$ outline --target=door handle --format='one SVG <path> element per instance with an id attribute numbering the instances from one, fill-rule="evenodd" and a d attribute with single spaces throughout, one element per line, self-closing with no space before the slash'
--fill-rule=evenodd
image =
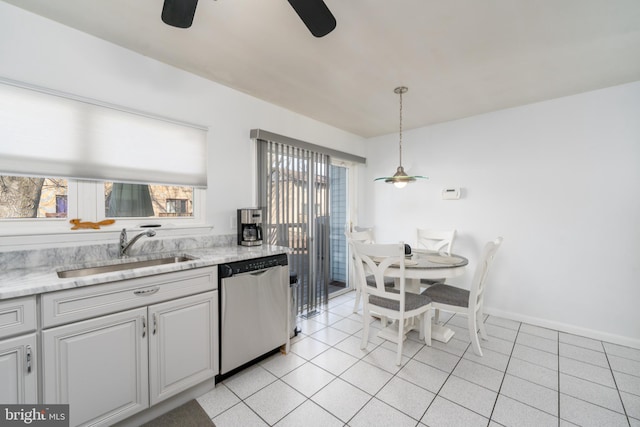
<path id="1" fill-rule="evenodd" d="M 153 335 L 156 335 L 157 327 L 157 313 L 154 313 L 153 318 Z"/>
<path id="2" fill-rule="evenodd" d="M 159 289 L 159 287 L 153 287 L 155 288 L 151 288 L 136 290 L 134 291 L 134 295 L 139 296 L 145 296 L 155 294 Z"/>
<path id="3" fill-rule="evenodd" d="M 142 316 L 142 338 L 145 338 L 146 336 L 146 317 L 144 316 Z"/>
<path id="4" fill-rule="evenodd" d="M 32 353 L 31 346 L 26 346 L 26 369 L 27 373 L 31 373 L 32 369 L 32 365 L 31 367 L 32 361 Z"/>

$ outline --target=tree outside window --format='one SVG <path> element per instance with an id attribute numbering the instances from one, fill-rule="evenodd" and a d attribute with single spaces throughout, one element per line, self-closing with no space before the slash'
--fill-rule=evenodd
<path id="1" fill-rule="evenodd" d="M 24 177 L 0 175 L 0 218 L 43 218 L 50 217 L 67 218 L 67 199 L 68 183 L 66 179 L 52 178 Z"/>

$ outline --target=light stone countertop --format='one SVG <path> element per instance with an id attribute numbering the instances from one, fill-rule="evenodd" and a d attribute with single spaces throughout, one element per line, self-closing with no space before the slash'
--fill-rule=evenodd
<path id="1" fill-rule="evenodd" d="M 152 254 L 145 256 L 130 257 L 125 259 L 112 259 L 101 262 L 96 261 L 79 264 L 71 264 L 46 267 L 5 269 L 0 270 L 0 300 L 32 295 L 61 290 L 94 285 L 147 276 L 216 265 L 224 263 L 273 255 L 289 253 L 287 248 L 263 245 L 255 247 L 230 246 L 190 249 Z M 82 277 L 66 278 L 58 278 L 57 271 L 72 269 L 161 258 L 172 256 L 187 256 L 195 259 L 182 262 L 96 274 Z"/>

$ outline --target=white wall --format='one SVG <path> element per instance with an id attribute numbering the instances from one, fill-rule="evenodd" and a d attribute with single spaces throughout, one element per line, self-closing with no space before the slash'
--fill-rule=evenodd
<path id="1" fill-rule="evenodd" d="M 248 135 L 251 129 L 258 128 L 358 155 L 364 155 L 363 138 L 353 135 L 156 61 L 10 5 L 0 2 L 0 76 L 69 93 L 193 123 L 209 126 L 208 147 L 209 186 L 207 193 L 207 221 L 213 225 L 215 234 L 231 234 L 230 221 L 237 208 L 254 205 L 255 167 L 254 146 Z"/>
<path id="2" fill-rule="evenodd" d="M 458 229 L 459 237 L 453 249 L 475 262 L 483 243 L 499 235 L 506 239 L 496 258 L 486 301 L 489 312 L 563 330 L 640 347 L 640 123 L 640 82 L 496 112 L 405 132 L 403 136 L 403 162 L 408 174 L 429 175 L 430 181 L 414 183 L 400 191 L 387 183 L 373 182 L 373 178 L 394 173 L 398 160 L 398 135 L 389 135 L 367 141 L 368 168 L 362 172 L 359 223 L 376 226 L 376 240 L 415 242 L 415 228 Z M 446 187 L 463 187 L 463 198 L 457 201 L 443 201 L 439 193 Z M 468 285 L 471 273 L 456 282 Z"/>
<path id="3" fill-rule="evenodd" d="M 636 307 L 640 298 L 640 226 L 640 82 L 613 88 L 507 110 L 406 132 L 404 166 L 409 172 L 428 175 L 432 178 L 399 191 L 372 178 L 393 173 L 397 165 L 397 135 L 391 135 L 364 142 L 358 137 L 160 63 L 6 4 L 0 1 L 0 76 L 158 114 L 209 126 L 209 157 L 208 219 L 217 235 L 230 233 L 229 220 L 236 208 L 253 204 L 254 169 L 252 145 L 248 138 L 250 128 L 259 128 L 368 157 L 368 168 L 361 168 L 359 224 L 376 226 L 379 240 L 414 242 L 415 227 L 458 228 L 460 236 L 455 248 L 474 262 L 484 241 L 500 235 L 506 240 L 496 259 L 486 306 L 494 313 L 640 347 L 640 316 Z M 464 187 L 463 200 L 441 201 L 440 190 L 450 185 Z M 467 283 L 470 274 L 459 282 Z"/>

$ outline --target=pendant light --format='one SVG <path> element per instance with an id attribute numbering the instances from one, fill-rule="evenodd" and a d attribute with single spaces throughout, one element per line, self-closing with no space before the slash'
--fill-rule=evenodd
<path id="1" fill-rule="evenodd" d="M 403 188 L 409 183 L 414 182 L 418 179 L 428 179 L 428 177 L 422 176 L 410 176 L 406 174 L 402 165 L 402 95 L 408 91 L 407 87 L 401 86 L 394 89 L 394 93 L 398 94 L 400 99 L 400 109 L 399 132 L 399 165 L 396 172 L 393 176 L 376 178 L 374 181 L 384 180 L 384 182 L 393 184 L 397 188 Z"/>

